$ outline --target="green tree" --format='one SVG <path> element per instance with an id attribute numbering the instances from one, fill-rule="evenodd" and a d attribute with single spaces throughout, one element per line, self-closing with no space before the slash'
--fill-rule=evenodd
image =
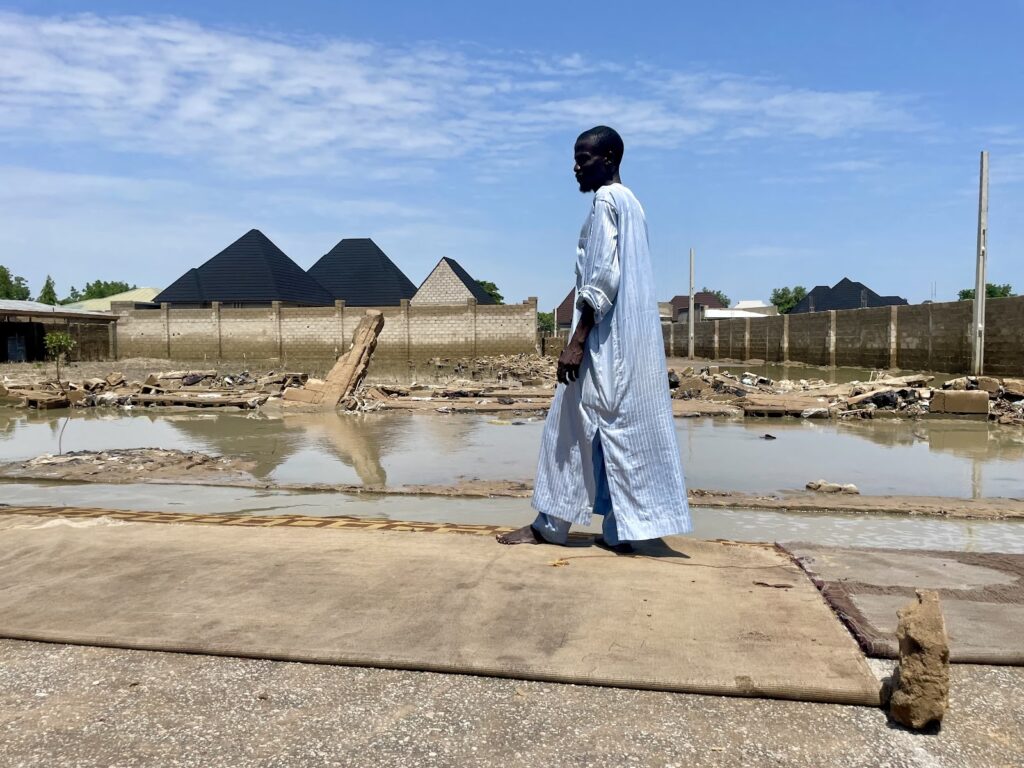
<path id="1" fill-rule="evenodd" d="M 9 269 L 0 264 L 0 299 L 19 300 L 29 300 L 31 296 L 30 290 L 24 278 L 20 276 L 13 276 Z"/>
<path id="2" fill-rule="evenodd" d="M 56 294 L 54 282 L 51 276 L 47 275 L 45 283 L 36 300 L 42 304 L 56 305 L 59 303 Z"/>
<path id="3" fill-rule="evenodd" d="M 504 304 L 503 297 L 495 283 L 483 280 L 477 280 L 477 282 L 494 300 L 498 304 Z"/>
<path id="4" fill-rule="evenodd" d="M 807 295 L 807 291 L 805 287 L 799 285 L 792 288 L 788 287 L 776 288 L 772 290 L 770 298 L 771 303 L 778 308 L 779 314 L 787 314 Z"/>
<path id="5" fill-rule="evenodd" d="M 1002 298 L 1014 296 L 1011 284 L 1000 284 L 986 283 L 986 294 L 987 298 Z M 974 300 L 975 296 L 975 289 L 971 288 L 960 290 L 958 296 L 960 301 Z"/>
<path id="6" fill-rule="evenodd" d="M 715 295 L 723 305 L 724 307 L 728 308 L 731 304 L 730 298 L 723 292 L 719 290 L 715 290 L 705 287 L 700 290 L 703 292 Z"/>
<path id="7" fill-rule="evenodd" d="M 124 281 L 112 281 L 97 280 L 86 283 L 82 292 L 72 285 L 68 297 L 62 300 L 62 305 L 91 299 L 101 299 L 137 288 L 135 284 L 130 285 Z"/>
<path id="8" fill-rule="evenodd" d="M 55 361 L 57 383 L 63 392 L 64 389 L 60 375 L 61 363 L 65 361 L 67 356 L 76 345 L 70 334 L 64 331 L 52 331 L 47 333 L 44 338 L 44 345 L 48 356 Z"/>
<path id="9" fill-rule="evenodd" d="M 537 312 L 537 324 L 539 332 L 553 333 L 555 329 L 554 312 Z"/>

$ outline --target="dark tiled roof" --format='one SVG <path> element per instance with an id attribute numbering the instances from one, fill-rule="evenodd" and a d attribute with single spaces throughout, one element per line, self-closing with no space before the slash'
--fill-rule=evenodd
<path id="1" fill-rule="evenodd" d="M 154 298 L 154 303 L 174 301 L 180 303 L 204 303 L 203 293 L 199 281 L 196 268 L 191 268 Z"/>
<path id="2" fill-rule="evenodd" d="M 897 296 L 880 296 L 862 283 L 845 278 L 832 287 L 820 285 L 811 290 L 791 311 L 792 313 L 819 312 L 824 311 L 854 309 L 866 307 L 878 307 L 908 304 L 907 300 Z"/>
<path id="3" fill-rule="evenodd" d="M 447 263 L 454 273 L 463 283 L 479 304 L 495 304 L 497 303 L 491 295 L 473 278 L 469 274 L 458 262 L 453 259 L 444 256 L 441 261 Z"/>
<path id="4" fill-rule="evenodd" d="M 575 288 L 573 288 L 555 310 L 555 322 L 556 326 L 571 325 L 573 319 L 575 303 Z"/>
<path id="5" fill-rule="evenodd" d="M 708 308 L 725 309 L 725 306 L 714 293 L 701 291 L 694 294 L 695 305 L 699 305 Z M 674 296 L 670 302 L 674 308 L 676 316 L 681 312 L 687 312 L 689 305 L 689 294 Z"/>
<path id="6" fill-rule="evenodd" d="M 155 298 L 154 302 L 198 304 L 215 301 L 238 303 L 266 303 L 277 301 L 295 304 L 322 306 L 333 304 L 331 295 L 304 271 L 260 231 L 253 229 L 197 268 L 188 271 Z"/>
<path id="7" fill-rule="evenodd" d="M 348 306 L 398 306 L 402 299 L 411 299 L 417 289 L 408 278 L 370 238 L 345 238 L 338 243 L 308 270 L 308 274 L 324 287 L 336 299 L 344 300 Z"/>

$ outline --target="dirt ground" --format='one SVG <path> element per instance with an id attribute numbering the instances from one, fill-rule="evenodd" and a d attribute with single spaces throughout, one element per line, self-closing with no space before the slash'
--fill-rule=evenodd
<path id="1" fill-rule="evenodd" d="M 677 694 L 427 673 L 240 659 L 0 640 L 0 743 L 4 743 L 3 763 L 28 768 L 126 766 L 255 766 L 448 767 L 625 766 L 726 768 L 756 766 L 835 768 L 1007 768 L 1024 765 L 1024 668 L 954 666 L 950 709 L 940 732 L 914 734 L 890 723 L 882 711 L 873 708 Z M 890 671 L 888 662 L 871 662 L 879 678 Z"/>

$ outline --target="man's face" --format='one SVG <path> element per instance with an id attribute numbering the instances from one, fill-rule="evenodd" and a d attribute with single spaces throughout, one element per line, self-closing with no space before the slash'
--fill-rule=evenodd
<path id="1" fill-rule="evenodd" d="M 589 139 L 582 139 L 576 142 L 574 152 L 575 161 L 574 172 L 581 192 L 585 193 L 596 191 L 613 177 L 613 169 L 605 156 L 601 155 L 594 141 Z"/>

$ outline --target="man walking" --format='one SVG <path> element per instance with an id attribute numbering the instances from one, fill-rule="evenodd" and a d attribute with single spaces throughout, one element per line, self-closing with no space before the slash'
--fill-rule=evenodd
<path id="1" fill-rule="evenodd" d="M 571 523 L 588 525 L 592 514 L 603 515 L 603 535 L 596 543 L 618 552 L 632 552 L 631 542 L 691 531 L 684 479 L 672 417 L 662 333 L 651 266 L 644 210 L 632 192 L 620 182 L 619 169 L 624 149 L 621 137 L 611 128 L 599 126 L 582 133 L 575 143 L 575 174 L 581 193 L 594 192 L 593 204 L 582 227 L 577 251 L 575 328 L 558 361 L 558 388 L 545 424 L 532 505 L 539 513 L 533 524 L 496 538 L 503 544 L 565 544 Z"/>

